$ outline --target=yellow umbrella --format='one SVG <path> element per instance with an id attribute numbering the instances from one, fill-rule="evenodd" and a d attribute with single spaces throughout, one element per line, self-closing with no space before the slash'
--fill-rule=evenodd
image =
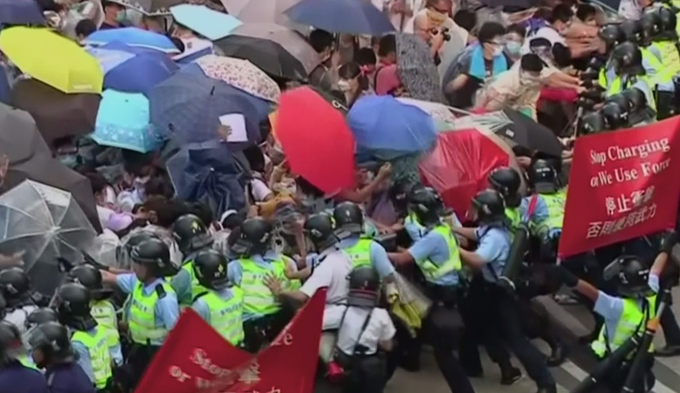
<path id="1" fill-rule="evenodd" d="M 24 73 L 64 93 L 102 93 L 104 74 L 98 61 L 74 41 L 57 34 L 46 28 L 18 27 L 11 27 L 0 31 L 0 50 Z"/>

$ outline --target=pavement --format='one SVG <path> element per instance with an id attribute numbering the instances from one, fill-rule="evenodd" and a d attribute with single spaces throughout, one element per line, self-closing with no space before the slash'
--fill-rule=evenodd
<path id="1" fill-rule="evenodd" d="M 595 324 L 591 316 L 585 307 L 578 305 L 559 305 L 548 297 L 536 299 L 548 312 L 557 330 L 569 346 L 569 359 L 562 366 L 550 369 L 558 385 L 558 393 L 567 393 L 589 374 L 586 370 L 591 370 L 593 365 L 587 361 L 588 348 L 580 345 L 576 342 L 577 337 L 587 334 Z M 386 393 L 451 393 L 439 372 L 431 352 L 426 347 L 421 358 L 421 370 L 415 374 L 399 369 L 386 388 Z M 532 393 L 536 391 L 536 386 L 528 376 L 511 386 L 500 385 L 500 370 L 481 350 L 485 376 L 481 378 L 471 379 L 477 393 Z M 653 393 L 680 393 L 680 357 L 656 358 L 654 370 L 657 380 Z M 545 353 L 549 353 L 548 345 L 539 340 L 535 340 L 534 344 Z M 664 343 L 662 332 L 658 332 L 654 342 L 656 347 L 662 347 Z M 680 314 L 680 303 L 672 306 L 677 318 Z M 674 299 L 680 299 L 680 288 L 673 288 Z M 519 367 L 519 362 L 513 358 L 513 364 Z"/>

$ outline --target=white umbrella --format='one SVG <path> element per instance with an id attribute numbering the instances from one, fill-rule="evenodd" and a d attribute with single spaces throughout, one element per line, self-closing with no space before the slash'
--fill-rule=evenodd
<path id="1" fill-rule="evenodd" d="M 452 111 L 446 105 L 439 103 L 426 101 L 403 97 L 399 97 L 397 100 L 409 105 L 415 106 L 427 113 L 435 120 L 437 120 L 449 123 L 453 123 L 456 121 L 456 117 Z"/>
<path id="2" fill-rule="evenodd" d="M 90 246 L 84 251 L 97 262 L 110 267 L 117 267 L 117 255 L 118 249 L 121 245 L 121 242 L 117 235 L 112 231 L 108 229 L 104 229 L 102 233 L 95 238 Z"/>

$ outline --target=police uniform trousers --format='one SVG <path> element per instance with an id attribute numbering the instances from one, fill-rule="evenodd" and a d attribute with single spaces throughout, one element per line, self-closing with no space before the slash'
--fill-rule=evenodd
<path id="1" fill-rule="evenodd" d="M 624 386 L 630 370 L 630 362 L 626 361 L 612 371 L 609 375 L 605 375 L 591 393 L 621 393 Z M 654 363 L 654 358 L 651 352 L 646 360 L 646 372 L 637 382 L 634 387 L 633 393 L 647 393 L 651 391 L 655 383 L 655 377 L 652 371 Z M 597 363 L 604 361 L 604 359 L 599 357 L 591 351 L 589 356 L 585 358 L 587 369 L 593 369 Z"/>
<path id="2" fill-rule="evenodd" d="M 291 307 L 283 305 L 281 309 L 277 312 L 254 319 L 243 322 L 244 336 L 244 349 L 251 353 L 256 353 L 265 347 L 274 340 L 290 321 L 294 315 Z"/>
<path id="3" fill-rule="evenodd" d="M 133 391 L 134 389 L 140 381 L 146 370 L 153 360 L 156 353 L 160 350 L 161 346 L 153 345 L 143 345 L 136 343 L 132 343 L 127 358 L 126 364 L 117 371 L 114 378 L 117 380 L 117 385 L 121 386 L 121 391 Z"/>

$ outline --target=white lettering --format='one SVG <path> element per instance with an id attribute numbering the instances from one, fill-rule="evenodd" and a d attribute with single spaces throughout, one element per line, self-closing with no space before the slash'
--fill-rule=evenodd
<path id="1" fill-rule="evenodd" d="M 191 357 L 191 361 L 199 366 L 206 371 L 214 375 L 218 378 L 224 378 L 229 376 L 233 372 L 230 370 L 221 368 L 218 366 L 212 363 L 206 352 L 202 349 L 196 348 L 193 352 Z"/>
<path id="2" fill-rule="evenodd" d="M 670 158 L 666 159 L 656 163 L 645 162 L 641 163 L 641 168 L 645 177 L 647 177 L 653 174 L 657 174 L 668 168 L 670 165 Z"/>

